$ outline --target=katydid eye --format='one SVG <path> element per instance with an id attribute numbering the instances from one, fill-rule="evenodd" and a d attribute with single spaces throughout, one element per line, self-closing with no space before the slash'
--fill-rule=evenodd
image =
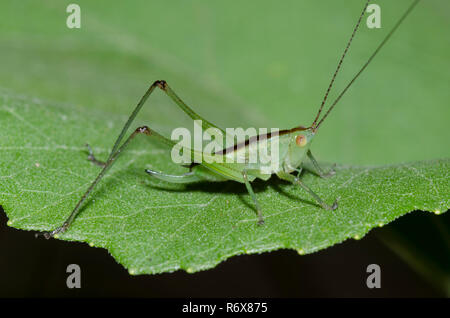
<path id="1" fill-rule="evenodd" d="M 296 144 L 300 147 L 302 147 L 306 145 L 307 143 L 307 138 L 303 135 L 298 135 L 296 138 Z"/>

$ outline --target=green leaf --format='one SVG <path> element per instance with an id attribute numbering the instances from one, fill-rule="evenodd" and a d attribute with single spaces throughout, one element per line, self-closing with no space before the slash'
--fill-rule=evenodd
<path id="1" fill-rule="evenodd" d="M 104 247 L 133 274 L 154 273 L 184 269 L 190 272 L 210 268 L 232 255 L 263 252 L 281 248 L 292 248 L 303 254 L 316 251 L 350 238 L 360 239 L 373 227 L 381 226 L 412 210 L 443 212 L 450 206 L 449 180 L 450 160 L 439 160 L 378 167 L 339 166 L 335 177 L 326 180 L 307 173 L 302 179 L 330 204 L 337 197 L 341 198 L 339 209 L 331 212 L 315 206 L 310 197 L 298 187 L 272 179 L 269 183 L 255 182 L 255 190 L 266 217 L 266 225 L 259 228 L 252 204 L 243 185 L 231 182 L 219 183 L 199 183 L 186 186 L 168 184 L 149 178 L 143 170 L 149 168 L 178 173 L 183 169 L 169 162 L 170 153 L 142 137 L 124 154 L 110 173 L 93 194 L 92 198 L 63 239 L 89 242 L 93 246 Z M 3 92 L 0 110 L 2 131 L 1 140 L 2 162 L 0 174 L 2 204 L 9 217 L 8 225 L 27 230 L 49 230 L 59 226 L 100 169 L 88 162 L 84 148 L 79 146 L 81 140 L 101 138 L 106 141 L 120 128 L 121 120 L 109 116 L 111 127 L 103 123 L 106 116 L 74 108 L 54 106 L 44 101 L 23 99 Z M 107 148 L 94 147 L 96 153 L 104 159 L 107 155 Z"/>
<path id="2" fill-rule="evenodd" d="M 111 3 L 102 1 L 79 1 L 82 12 L 82 29 L 70 31 L 65 24 L 67 2 L 2 1 L 0 5 L 0 46 L 1 56 L 0 89 L 0 202 L 9 218 L 9 225 L 25 230 L 50 230 L 61 224 L 100 170 L 87 161 L 86 142 L 92 145 L 97 156 L 104 159 L 133 107 L 150 83 L 157 79 L 165 79 L 187 103 L 207 119 L 224 127 L 290 127 L 311 122 L 339 56 L 362 6 L 360 1 L 351 1 L 345 8 L 336 2 L 295 1 L 282 5 L 269 1 L 234 3 L 216 1 Z M 450 115 L 448 83 L 450 79 L 448 53 L 450 44 L 447 38 L 448 20 L 441 14 L 450 8 L 440 1 L 427 1 L 420 4 L 324 124 L 311 149 L 322 161 L 339 163 L 336 176 L 323 180 L 307 172 L 302 179 L 328 203 L 340 196 L 340 206 L 335 212 L 325 211 L 315 206 L 311 197 L 301 189 L 273 178 L 268 182 L 254 182 L 254 188 L 266 218 L 266 225 L 258 228 L 252 202 L 243 185 L 234 182 L 173 185 L 149 178 L 143 171 L 147 168 L 180 174 L 186 170 L 171 163 L 169 150 L 141 136 L 121 158 L 95 190 L 71 228 L 60 238 L 87 242 L 94 246 L 104 247 L 133 274 L 162 272 L 183 269 L 193 271 L 210 268 L 230 256 L 286 248 L 296 249 L 300 254 L 314 252 L 350 238 L 361 238 L 372 228 L 385 224 L 413 210 L 444 212 L 449 208 L 449 160 L 449 156 L 447 121 Z M 379 30 L 360 29 L 338 78 L 332 99 L 362 64 L 410 2 L 378 1 L 382 8 L 383 28 Z M 162 93 L 155 93 L 135 125 L 144 123 L 168 135 L 173 127 L 192 125 Z"/>

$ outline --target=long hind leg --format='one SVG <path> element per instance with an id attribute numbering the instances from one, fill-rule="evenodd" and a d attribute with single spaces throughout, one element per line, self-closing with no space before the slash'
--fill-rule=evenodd
<path id="1" fill-rule="evenodd" d="M 52 231 L 43 233 L 44 237 L 48 239 L 59 233 L 65 232 L 79 213 L 82 205 L 97 184 L 107 171 L 113 164 L 119 155 L 136 135 L 142 133 L 156 136 L 171 147 L 174 143 L 145 126 L 136 129 L 122 145 L 121 143 L 130 126 L 145 103 L 156 87 L 157 87 L 164 91 L 170 98 L 176 102 L 178 106 L 192 118 L 202 120 L 202 128 L 208 128 L 213 127 L 221 130 L 219 128 L 198 115 L 181 100 L 170 88 L 165 81 L 158 80 L 151 85 L 141 99 L 127 120 L 114 144 L 106 162 L 102 162 L 96 159 L 91 150 L 90 153 L 91 161 L 103 167 L 103 168 L 99 174 L 79 201 L 63 225 Z"/>
<path id="2" fill-rule="evenodd" d="M 126 140 L 107 160 L 99 174 L 96 178 L 91 184 L 87 190 L 83 195 L 69 216 L 63 224 L 59 227 L 52 231 L 42 233 L 43 236 L 48 239 L 56 235 L 57 234 L 65 232 L 79 213 L 82 205 L 88 197 L 98 183 L 103 177 L 109 169 L 114 163 L 120 154 L 120 153 L 124 151 L 131 141 L 139 134 L 144 134 L 148 136 L 153 136 L 162 141 L 168 144 L 173 144 L 173 142 L 167 139 L 156 132 L 145 126 L 136 129 Z"/>
<path id="3" fill-rule="evenodd" d="M 142 108 L 146 101 L 152 93 L 156 87 L 160 88 L 164 92 L 179 106 L 181 110 L 194 120 L 201 120 L 202 127 L 206 132 L 208 128 L 213 128 L 218 129 L 225 137 L 226 132 L 214 124 L 210 122 L 192 110 L 169 86 L 166 81 L 162 80 L 158 80 L 153 83 L 148 89 L 139 102 L 126 122 L 121 131 L 110 153 L 109 158 L 117 150 L 125 134 L 133 121 Z M 89 145 L 87 145 L 89 152 L 88 160 L 99 166 L 104 166 L 104 162 L 96 159 Z"/>
<path id="4" fill-rule="evenodd" d="M 143 106 L 148 98 L 156 87 L 160 88 L 163 91 L 190 117 L 195 120 L 201 120 L 203 129 L 211 128 L 215 128 L 219 130 L 224 134 L 226 133 L 221 129 L 196 113 L 185 103 L 183 102 L 169 86 L 166 81 L 162 80 L 158 80 L 153 83 L 146 92 L 137 105 L 128 119 L 115 143 L 110 155 L 110 156 L 118 149 L 119 145 L 125 134 L 128 129 Z"/>

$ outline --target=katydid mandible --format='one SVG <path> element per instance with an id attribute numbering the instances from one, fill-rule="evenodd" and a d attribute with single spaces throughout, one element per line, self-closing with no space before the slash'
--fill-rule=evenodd
<path id="1" fill-rule="evenodd" d="M 191 164 L 187 173 L 180 175 L 171 175 L 150 170 L 145 170 L 149 175 L 168 182 L 179 183 L 186 183 L 204 180 L 209 181 L 220 181 L 231 180 L 245 184 L 255 206 L 259 225 L 264 224 L 263 213 L 250 183 L 257 178 L 267 181 L 274 173 L 281 179 L 288 181 L 299 186 L 308 192 L 324 210 L 335 210 L 339 204 L 337 199 L 330 205 L 326 203 L 305 184 L 299 179 L 303 164 L 307 157 L 311 161 L 318 175 L 324 178 L 334 175 L 334 169 L 324 172 L 315 159 L 310 149 L 311 143 L 318 129 L 348 89 L 366 68 L 384 45 L 420 0 L 415 0 L 409 7 L 360 69 L 340 93 L 322 117 L 320 117 L 328 96 L 345 57 L 370 1 L 368 0 L 365 4 L 330 82 L 313 123 L 308 127 L 299 126 L 291 129 L 283 130 L 273 136 L 269 134 L 264 138 L 253 138 L 214 154 L 216 157 L 232 152 L 243 152 L 248 154 L 250 148 L 257 149 L 263 145 L 258 144 L 264 139 L 264 148 L 271 142 L 278 142 L 280 151 L 279 160 L 271 164 L 271 171 L 262 171 L 258 165 L 247 163 L 230 163 L 223 161 L 210 163 L 204 162 Z M 113 147 L 108 158 L 105 162 L 96 159 L 91 149 L 88 145 L 89 153 L 88 159 L 98 165 L 102 166 L 102 170 L 81 198 L 65 222 L 53 231 L 41 233 L 44 237 L 48 239 L 67 230 L 79 213 L 81 207 L 98 183 L 137 134 L 143 134 L 157 139 L 170 146 L 175 146 L 174 141 L 168 139 L 146 126 L 139 127 L 122 143 L 128 129 L 148 98 L 157 87 L 164 92 L 189 116 L 194 120 L 201 120 L 203 129 L 213 128 L 225 133 L 225 132 L 193 111 L 189 106 L 184 103 L 165 81 L 159 79 L 151 85 L 139 102 L 126 122 Z M 294 172 L 298 173 L 296 175 L 290 174 Z"/>

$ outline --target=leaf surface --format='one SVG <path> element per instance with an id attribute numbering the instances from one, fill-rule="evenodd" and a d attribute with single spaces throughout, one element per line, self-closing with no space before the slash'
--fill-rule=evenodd
<path id="1" fill-rule="evenodd" d="M 100 170 L 89 162 L 84 144 L 90 143 L 99 159 L 105 159 L 130 111 L 150 83 L 164 78 L 187 103 L 207 119 L 224 127 L 290 127 L 311 122 L 337 60 L 361 7 L 360 1 L 352 1 L 344 8 L 334 1 L 325 2 L 295 1 L 281 5 L 270 1 L 249 2 L 244 4 L 200 1 L 119 3 L 80 1 L 83 20 L 81 30 L 69 30 L 65 25 L 65 2 L 2 1 L 0 5 L 0 52 L 0 203 L 9 217 L 9 225 L 25 230 L 50 230 L 61 224 Z M 312 150 L 322 161 L 339 163 L 336 176 L 325 180 L 305 172 L 302 179 L 328 203 L 340 196 L 339 210 L 329 212 L 315 206 L 312 198 L 300 188 L 272 178 L 269 182 L 255 182 L 254 187 L 266 219 L 266 225 L 258 228 L 252 202 L 243 185 L 234 182 L 175 185 L 148 178 L 143 169 L 149 168 L 170 173 L 181 173 L 187 170 L 171 163 L 169 150 L 142 136 L 123 155 L 93 193 L 73 225 L 61 238 L 85 242 L 106 249 L 133 274 L 156 273 L 183 269 L 191 272 L 210 268 L 233 255 L 264 252 L 282 248 L 296 249 L 300 254 L 311 253 L 350 238 L 361 238 L 369 231 L 414 210 L 442 213 L 449 208 L 449 158 L 449 154 L 447 122 L 450 115 L 448 102 L 449 62 L 448 19 L 440 13 L 448 11 L 448 4 L 429 0 L 420 4 L 327 120 L 314 142 Z M 409 3 L 380 1 L 383 11 L 383 28 L 378 30 L 360 29 L 337 81 L 334 95 L 357 70 Z M 193 125 L 162 93 L 155 93 L 134 126 L 145 123 L 169 136 L 173 127 Z"/>

